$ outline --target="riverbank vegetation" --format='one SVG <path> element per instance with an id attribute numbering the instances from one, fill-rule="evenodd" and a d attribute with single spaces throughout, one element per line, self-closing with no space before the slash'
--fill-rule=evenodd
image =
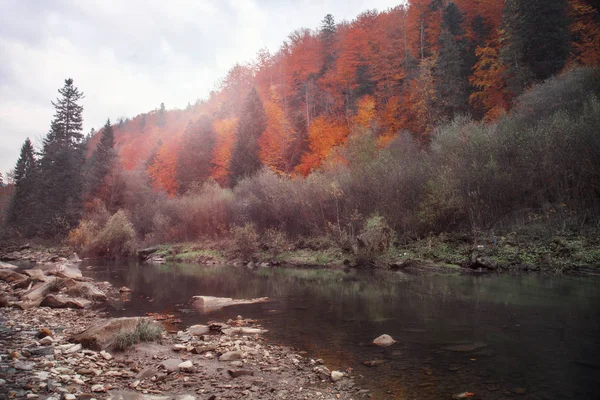
<path id="1" fill-rule="evenodd" d="M 366 12 L 350 23 L 336 24 L 329 14 L 317 31 L 295 31 L 275 56 L 262 51 L 253 65 L 235 66 L 212 97 L 184 110 L 160 110 L 111 124 L 85 138 L 81 132 L 81 94 L 68 79 L 55 105 L 57 112 L 39 155 L 30 141 L 25 142 L 17 166 L 4 228 L 6 237 L 42 237 L 64 240 L 84 254 L 114 257 L 133 254 L 136 248 L 167 243 L 197 243 L 188 251 L 170 247 L 165 251 L 177 260 L 305 261 L 309 264 L 391 265 L 407 258 L 431 260 L 445 264 L 486 267 L 549 265 L 560 272 L 571 265 L 593 265 L 599 262 L 594 239 L 600 229 L 600 84 L 597 11 L 583 1 L 550 1 L 536 9 L 523 2 L 429 2 L 417 0 L 381 13 Z M 531 33 L 531 19 L 542 12 L 548 18 Z"/>

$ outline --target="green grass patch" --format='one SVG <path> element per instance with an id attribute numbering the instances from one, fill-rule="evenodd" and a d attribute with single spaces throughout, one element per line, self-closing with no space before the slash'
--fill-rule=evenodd
<path id="1" fill-rule="evenodd" d="M 144 320 L 138 323 L 134 331 L 131 332 L 121 331 L 116 334 L 112 342 L 112 347 L 117 351 L 124 351 L 128 348 L 140 342 L 151 342 L 159 340 L 162 336 L 163 329 L 160 326 L 148 321 Z"/>

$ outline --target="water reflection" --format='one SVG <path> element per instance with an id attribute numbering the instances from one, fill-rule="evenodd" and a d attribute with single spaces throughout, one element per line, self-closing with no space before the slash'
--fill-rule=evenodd
<path id="1" fill-rule="evenodd" d="M 447 398 L 453 393 L 470 391 L 485 399 L 502 399 L 524 389 L 529 399 L 548 399 L 561 398 L 600 399 L 600 281 L 575 277 L 519 276 L 447 276 L 413 277 L 389 273 L 369 273 L 319 270 L 273 269 L 250 270 L 238 267 L 185 265 L 95 265 L 85 272 L 96 279 L 107 280 L 118 286 L 127 286 L 132 289 L 131 301 L 114 305 L 111 312 L 119 316 L 131 316 L 151 312 L 177 313 L 185 325 L 235 317 L 239 314 L 258 319 L 270 331 L 267 335 L 272 341 L 307 350 L 312 357 L 322 357 L 334 368 L 352 367 L 356 373 L 364 375 L 364 385 L 376 390 L 380 398 L 432 399 Z M 269 303 L 232 307 L 204 315 L 192 310 L 189 303 L 193 295 L 206 295 L 245 298 L 268 296 L 272 299 Z M 371 340 L 382 333 L 388 333 L 399 341 L 391 348 L 378 348 L 370 344 Z M 362 362 L 377 359 L 386 363 L 373 367 L 364 366 Z"/>

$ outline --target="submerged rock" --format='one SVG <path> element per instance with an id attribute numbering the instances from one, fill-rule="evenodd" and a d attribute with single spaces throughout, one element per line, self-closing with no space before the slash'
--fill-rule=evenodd
<path id="1" fill-rule="evenodd" d="M 208 296 L 194 296 L 193 306 L 202 311 L 210 311 L 217 310 L 224 307 L 235 305 L 240 305 L 260 303 L 268 302 L 270 298 L 266 297 L 251 299 L 238 299 L 218 297 Z"/>
<path id="2" fill-rule="evenodd" d="M 379 346 L 384 347 L 390 346 L 397 342 L 388 334 L 384 334 L 380 336 L 373 340 L 373 343 Z"/>

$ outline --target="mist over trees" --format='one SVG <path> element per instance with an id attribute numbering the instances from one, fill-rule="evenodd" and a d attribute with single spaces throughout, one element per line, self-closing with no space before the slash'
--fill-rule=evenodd
<path id="1" fill-rule="evenodd" d="M 368 216 L 379 215 L 401 236 L 417 236 L 457 229 L 472 232 L 507 226 L 530 215 L 555 216 L 582 224 L 597 220 L 599 213 L 599 143 L 593 127 L 598 117 L 600 34 L 597 11 L 584 0 L 525 1 L 415 0 L 383 12 L 366 11 L 350 22 L 336 23 L 333 15 L 326 15 L 317 30 L 294 30 L 274 55 L 262 49 L 252 63 L 234 66 L 206 100 L 168 111 L 163 102 L 158 109 L 105 126 L 85 140 L 82 133 L 82 94 L 68 78 L 54 103 L 56 113 L 39 155 L 27 141 L 15 169 L 15 189 L 7 220 L 19 234 L 63 237 L 69 232 L 84 244 L 86 237 L 99 236 L 113 215 L 112 226 L 131 240 L 131 233 L 149 243 L 184 240 L 225 234 L 234 226 L 252 223 L 260 232 L 275 228 L 291 236 L 356 232 Z"/>

